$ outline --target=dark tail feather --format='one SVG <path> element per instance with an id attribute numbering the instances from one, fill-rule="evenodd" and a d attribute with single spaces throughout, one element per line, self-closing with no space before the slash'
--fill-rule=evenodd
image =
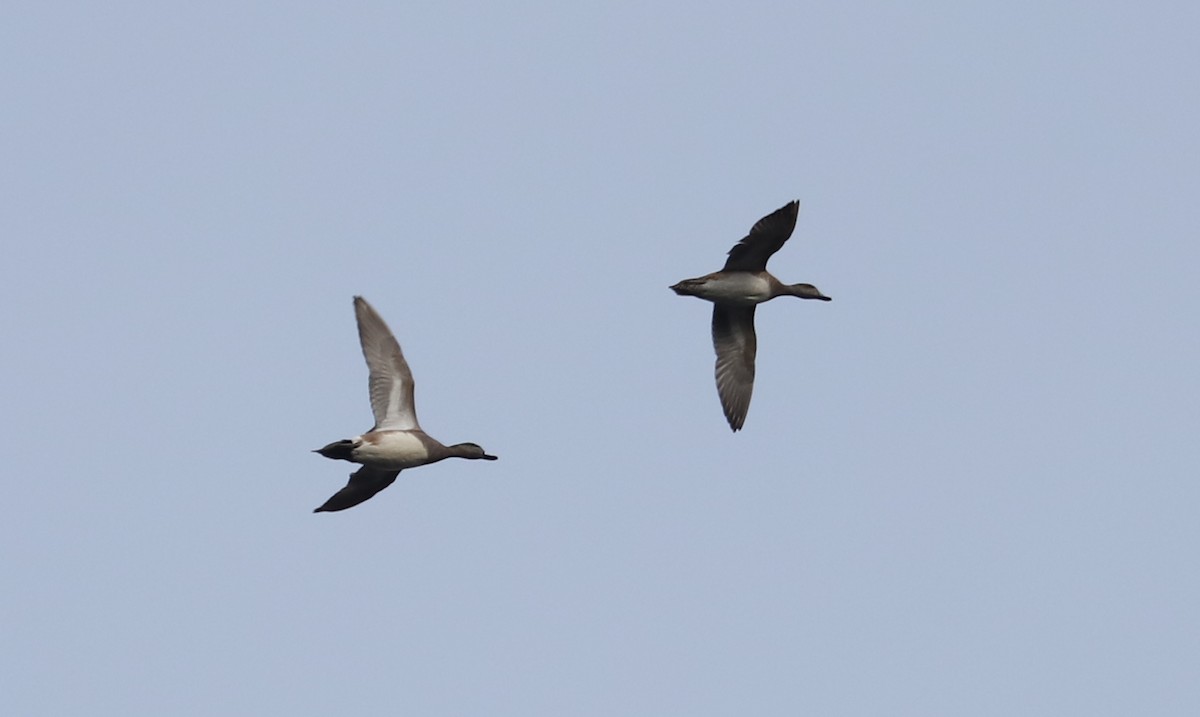
<path id="1" fill-rule="evenodd" d="M 332 459 L 345 460 L 351 460 L 351 456 L 354 445 L 353 441 L 346 439 L 331 443 L 321 448 L 314 451 L 325 457 Z"/>

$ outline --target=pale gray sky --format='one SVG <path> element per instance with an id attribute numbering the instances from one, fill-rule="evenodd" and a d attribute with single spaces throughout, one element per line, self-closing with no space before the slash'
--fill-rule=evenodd
<path id="1" fill-rule="evenodd" d="M 9 492 L 2 537 L 0 692 L 13 715 L 1030 715 L 1200 714 L 1199 268 L 1200 264 L 1200 11 L 1194 3 L 590 3 L 124 3 L 17 3 L 0 12 L 0 200 L 3 438 Z M 371 425 L 350 297 L 364 294 L 392 325 L 414 369 L 421 424 L 443 442 L 478 441 L 500 461 L 452 461 L 403 473 L 394 486 L 351 512 L 312 515 L 352 468 L 308 451 Z M 770 265 L 783 280 L 815 282 L 834 302 L 777 301 L 758 309 L 759 375 L 745 431 L 730 434 L 713 388 L 708 306 L 666 287 L 714 269 L 756 219 L 797 197 L 802 207 L 795 235 Z"/>

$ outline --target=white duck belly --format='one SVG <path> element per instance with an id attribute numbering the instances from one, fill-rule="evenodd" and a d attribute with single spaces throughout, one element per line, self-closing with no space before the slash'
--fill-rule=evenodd
<path id="1" fill-rule="evenodd" d="M 354 462 L 377 468 L 390 469 L 403 469 L 423 465 L 428 462 L 430 455 L 428 447 L 421 438 L 408 431 L 385 431 L 366 434 L 355 440 L 360 443 L 354 448 L 352 453 Z"/>

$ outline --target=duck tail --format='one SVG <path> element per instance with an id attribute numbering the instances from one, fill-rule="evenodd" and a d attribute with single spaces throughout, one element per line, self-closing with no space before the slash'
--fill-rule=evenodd
<path id="1" fill-rule="evenodd" d="M 314 451 L 327 458 L 338 460 L 351 460 L 351 456 L 354 445 L 354 441 L 347 439 L 334 442 Z"/>

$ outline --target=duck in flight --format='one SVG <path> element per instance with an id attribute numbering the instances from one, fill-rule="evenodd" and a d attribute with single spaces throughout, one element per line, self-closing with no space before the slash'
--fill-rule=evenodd
<path id="1" fill-rule="evenodd" d="M 792 233 L 797 219 L 799 204 L 795 200 L 756 222 L 748 235 L 734 245 L 722 270 L 701 277 L 683 280 L 670 288 L 681 296 L 693 296 L 713 302 L 712 335 L 716 356 L 715 374 L 718 392 L 727 421 L 734 433 L 743 427 L 752 393 L 755 370 L 756 342 L 754 319 L 756 305 L 779 296 L 794 296 L 805 299 L 832 300 L 810 283 L 784 284 L 766 270 L 768 259 L 782 247 Z"/>
<path id="2" fill-rule="evenodd" d="M 326 457 L 361 464 L 361 468 L 349 476 L 349 482 L 313 512 L 341 511 L 364 502 L 393 483 L 400 471 L 440 461 L 452 457 L 471 459 L 497 460 L 475 443 L 462 443 L 446 446 L 426 434 L 419 426 L 415 410 L 413 377 L 396 339 L 381 317 L 365 299 L 355 296 L 354 305 L 361 346 L 369 371 L 369 394 L 375 421 L 374 427 L 362 435 L 334 442 L 314 451 Z"/>

